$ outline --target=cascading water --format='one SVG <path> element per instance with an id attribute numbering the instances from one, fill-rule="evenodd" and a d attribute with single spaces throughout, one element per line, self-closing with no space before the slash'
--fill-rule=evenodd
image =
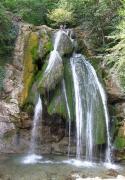
<path id="1" fill-rule="evenodd" d="M 55 51 L 57 51 L 59 42 L 61 37 L 62 33 L 64 33 L 64 31 L 60 30 L 56 33 L 55 37 L 54 48 Z"/>
<path id="2" fill-rule="evenodd" d="M 50 72 L 53 66 L 56 59 L 60 60 L 61 62 L 62 60 L 58 52 L 59 51 L 54 50 L 52 52 L 51 50 L 49 61 L 46 69 L 45 72 L 47 74 Z"/>
<path id="3" fill-rule="evenodd" d="M 31 140 L 29 153 L 31 154 L 35 154 L 36 153 L 37 143 L 36 141 L 38 133 L 38 127 L 41 120 L 42 112 L 42 102 L 40 97 L 39 95 L 38 101 L 35 107 L 35 109 L 33 121 L 32 129 L 31 136 Z"/>
<path id="4" fill-rule="evenodd" d="M 106 100 L 106 96 L 103 88 L 100 82 L 99 82 L 98 78 L 94 69 L 89 62 L 87 62 L 83 56 L 79 54 L 74 54 L 72 58 L 70 59 L 71 65 L 72 74 L 73 78 L 75 95 L 75 101 L 76 123 L 76 133 L 77 139 L 76 137 L 77 142 L 76 151 L 76 155 L 77 159 L 82 159 L 82 154 L 85 148 L 86 160 L 89 161 L 93 161 L 94 152 L 94 148 L 96 144 L 99 144 L 99 138 L 103 139 L 103 136 L 107 134 L 107 145 L 106 160 L 107 162 L 111 162 L 111 147 L 109 129 L 109 119 Z M 106 131 L 105 133 L 105 129 L 106 127 Z"/>
<path id="5" fill-rule="evenodd" d="M 82 124 L 83 124 L 82 113 L 82 109 L 83 111 L 82 106 L 81 97 L 80 90 L 79 81 L 78 77 L 76 73 L 75 66 L 73 59 L 71 59 L 71 62 L 72 72 L 74 84 L 75 94 L 75 101 L 76 105 L 75 103 L 76 117 L 76 123 L 77 139 L 77 144 L 76 151 L 77 159 L 80 159 L 81 158 L 82 144 L 82 127 L 83 129 Z"/>
<path id="6" fill-rule="evenodd" d="M 51 67 L 52 68 L 54 63 L 57 58 L 61 61 L 62 61 L 62 60 L 59 53 L 57 49 L 58 49 L 58 45 L 61 37 L 61 34 L 64 33 L 62 30 L 59 30 L 56 34 L 55 36 L 54 49 L 55 50 L 51 51 L 49 61 L 46 69 L 45 72 L 47 74 L 51 71 Z"/>
<path id="7" fill-rule="evenodd" d="M 91 64 L 86 61 L 85 60 L 86 66 L 88 67 L 88 71 L 89 69 L 91 70 L 94 77 L 97 85 L 100 92 L 101 97 L 103 105 L 105 118 L 106 124 L 107 138 L 107 142 L 106 157 L 106 162 L 111 163 L 111 142 L 110 138 L 109 125 L 109 117 L 107 105 L 107 100 L 105 92 L 100 82 L 94 69 L 91 65 Z"/>
<path id="8" fill-rule="evenodd" d="M 63 90 L 65 98 L 68 115 L 69 125 L 69 137 L 68 150 L 68 157 L 69 159 L 70 151 L 70 147 L 71 141 L 70 143 L 71 139 L 71 117 L 70 110 L 67 97 L 66 89 L 65 82 L 65 81 L 64 78 L 62 83 L 63 85 Z"/>
<path id="9" fill-rule="evenodd" d="M 38 130 L 41 120 L 42 116 L 42 102 L 39 94 L 38 102 L 36 104 L 35 108 L 33 121 L 31 135 L 31 139 L 29 151 L 28 156 L 24 159 L 23 163 L 27 164 L 30 163 L 36 163 L 37 161 L 38 160 L 42 158 L 41 156 L 37 155 L 37 147 L 38 143 L 37 145 Z"/>

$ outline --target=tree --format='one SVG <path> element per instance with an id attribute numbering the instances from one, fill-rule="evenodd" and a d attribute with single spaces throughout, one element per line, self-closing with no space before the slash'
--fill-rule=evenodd
<path id="1" fill-rule="evenodd" d="M 58 8 L 53 10 L 52 10 L 50 14 L 48 15 L 49 19 L 55 22 L 55 25 L 65 24 L 70 23 L 73 21 L 72 12 L 70 12 L 62 8 Z"/>
<path id="2" fill-rule="evenodd" d="M 48 24 L 48 20 L 47 15 L 49 10 L 50 12 L 54 7 L 58 0 L 26 0 L 2 0 L 4 5 L 8 11 L 11 11 L 14 15 L 21 16 L 22 20 L 26 21 L 27 22 L 35 25 Z"/>
<path id="3" fill-rule="evenodd" d="M 0 2 L 0 55 L 9 53 L 12 47 L 11 48 L 11 44 L 13 40 L 12 24 L 11 19 L 7 13 L 6 10 L 2 4 Z"/>
<path id="4" fill-rule="evenodd" d="M 64 0 L 60 0 L 58 3 L 56 8 L 51 11 L 48 15 L 48 18 L 55 23 L 53 24 L 56 25 L 65 24 L 69 23 L 68 24 L 73 23 L 73 21 L 74 21 L 72 8 L 68 2 L 69 1 Z"/>

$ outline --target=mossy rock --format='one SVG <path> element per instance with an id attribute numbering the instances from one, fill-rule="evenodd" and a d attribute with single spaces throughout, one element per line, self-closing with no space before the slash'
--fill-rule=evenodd
<path id="1" fill-rule="evenodd" d="M 47 55 L 52 51 L 53 47 L 52 41 L 50 36 L 49 36 L 45 30 L 41 30 L 39 33 L 39 39 L 38 52 L 37 50 L 38 54 L 38 57 L 44 61 L 46 57 L 46 55 Z"/>
<path id="2" fill-rule="evenodd" d="M 125 137 L 119 137 L 117 136 L 114 143 L 115 148 L 120 149 L 124 149 L 125 147 Z"/>
<path id="3" fill-rule="evenodd" d="M 33 49 L 35 49 L 38 45 L 38 34 L 34 32 L 31 32 L 28 36 L 26 42 L 25 42 L 24 59 L 24 66 L 23 83 L 24 85 L 23 90 L 20 97 L 20 103 L 22 107 L 27 101 L 30 89 L 32 86 L 32 85 L 34 78 L 34 74 L 35 74 L 37 70 L 37 66 L 33 63 L 34 58 L 36 57 L 35 52 L 33 54 Z"/>
<path id="4" fill-rule="evenodd" d="M 52 51 L 54 52 L 51 52 L 50 57 L 48 62 L 44 64 L 41 75 L 39 75 L 39 77 L 38 88 L 40 93 L 43 94 L 46 92 L 44 91 L 48 91 L 48 92 L 54 89 L 58 83 L 62 80 L 63 76 L 64 67 L 63 66 L 62 60 L 59 54 L 58 53 L 57 51 L 55 56 L 54 53 L 56 52 Z M 48 70 L 49 63 L 51 60 L 52 57 L 52 65 Z"/>
<path id="5" fill-rule="evenodd" d="M 64 118 L 66 119 L 68 117 L 67 113 L 66 102 L 65 104 L 65 99 L 62 88 L 61 89 L 61 85 L 55 92 L 55 93 L 49 105 L 48 106 L 48 111 L 49 115 L 58 114 Z"/>
<path id="6" fill-rule="evenodd" d="M 23 110 L 31 114 L 32 113 L 34 112 L 34 108 L 36 104 L 39 94 L 37 88 L 36 81 L 32 86 L 29 91 L 29 94 L 26 102 L 23 108 Z"/>
<path id="7" fill-rule="evenodd" d="M 57 33 L 60 33 L 60 39 L 59 37 L 58 47 L 57 45 L 56 49 L 59 53 L 61 56 L 67 55 L 71 55 L 73 51 L 73 47 L 74 49 L 73 44 L 70 38 L 66 33 L 62 31 L 58 31 Z M 57 35 L 58 37 L 58 34 L 55 34 L 55 40 Z"/>
<path id="8" fill-rule="evenodd" d="M 75 106 L 74 95 L 75 97 L 74 91 L 74 87 L 73 82 L 71 69 L 70 60 L 69 58 L 63 58 L 64 72 L 64 78 L 66 90 L 67 98 L 70 111 L 71 119 L 72 120 L 76 119 L 75 118 Z"/>

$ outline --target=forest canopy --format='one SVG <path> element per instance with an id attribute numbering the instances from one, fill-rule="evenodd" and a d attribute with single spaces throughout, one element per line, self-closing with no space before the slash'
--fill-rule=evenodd
<path id="1" fill-rule="evenodd" d="M 54 28 L 58 28 L 61 23 L 67 24 L 68 27 L 74 27 L 79 26 L 84 29 L 91 33 L 95 38 L 99 40 L 102 49 L 108 48 L 114 44 L 115 39 L 108 39 L 107 37 L 117 33 L 124 34 L 124 26 L 125 4 L 125 0 L 68 0 L 1 0 L 0 5 L 0 42 L 1 46 L 0 47 L 0 54 L 4 54 L 4 51 L 7 52 L 11 49 L 11 44 L 15 37 L 12 20 L 13 15 L 22 21 L 36 25 L 41 25 L 45 24 L 49 26 Z M 120 40 L 121 36 L 116 38 Z M 11 14 L 12 16 L 10 16 L 10 12 Z"/>

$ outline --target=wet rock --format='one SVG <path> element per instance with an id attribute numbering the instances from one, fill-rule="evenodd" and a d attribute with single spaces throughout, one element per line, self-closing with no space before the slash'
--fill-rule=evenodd
<path id="1" fill-rule="evenodd" d="M 116 161 L 114 162 L 119 162 L 123 161 L 124 163 L 125 159 L 125 148 L 120 149 L 122 150 L 116 149 L 114 149 L 113 154 L 113 159 Z"/>
<path id="2" fill-rule="evenodd" d="M 55 87 L 62 78 L 63 76 L 63 65 L 62 60 L 60 56 L 57 51 L 52 51 L 54 52 L 51 52 L 48 64 L 44 72 L 39 78 L 38 88 L 41 93 L 44 93 L 45 91 L 49 91 L 55 88 Z"/>
<path id="3" fill-rule="evenodd" d="M 72 42 L 70 38 L 66 33 L 67 32 L 61 31 L 60 32 L 60 37 L 57 48 L 56 49 L 59 53 L 61 56 L 68 55 L 68 54 L 72 54 L 73 50 L 73 46 Z"/>
<path id="4" fill-rule="evenodd" d="M 48 106 L 48 111 L 49 115 L 58 114 L 63 117 L 66 118 L 67 116 L 67 109 L 65 103 L 65 98 L 63 94 L 63 92 L 61 88 L 57 88 L 59 89 L 55 90 L 55 95 L 54 93 L 53 97 Z"/>
<path id="5" fill-rule="evenodd" d="M 117 76 L 114 74 L 111 75 L 110 73 L 107 80 L 105 80 L 107 93 L 108 94 L 109 102 L 112 103 L 116 103 L 120 101 L 125 101 L 125 96 L 124 91 L 121 85 L 120 84 L 120 83 Z"/>
<path id="6" fill-rule="evenodd" d="M 38 57 L 42 59 L 44 61 L 45 60 L 45 56 L 51 52 L 53 48 L 52 42 L 50 37 L 49 37 L 47 32 L 46 29 L 42 28 L 43 29 L 39 30 L 39 38 L 38 53 Z"/>
<path id="7" fill-rule="evenodd" d="M 116 170 L 112 169 L 111 169 L 109 171 L 108 169 L 107 175 L 111 176 L 116 177 L 118 176 L 118 172 Z"/>
<path id="8" fill-rule="evenodd" d="M 113 106 L 115 106 L 115 115 L 118 117 L 116 118 L 120 118 L 124 120 L 125 114 L 125 102 L 120 102 L 118 103 L 117 103 Z"/>

